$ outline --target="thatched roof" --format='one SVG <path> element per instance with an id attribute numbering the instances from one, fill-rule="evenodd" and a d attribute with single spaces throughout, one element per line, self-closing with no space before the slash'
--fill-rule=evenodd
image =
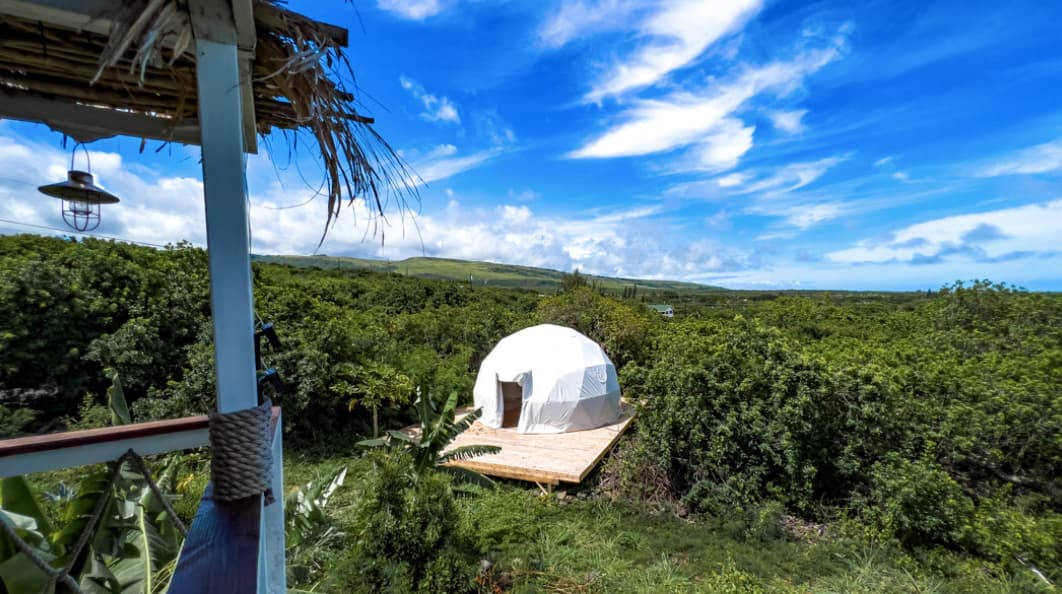
<path id="1" fill-rule="evenodd" d="M 193 24 L 187 0 L 128 0 L 99 4 L 106 9 L 82 23 L 40 20 L 31 15 L 0 15 L 0 116 L 43 122 L 81 142 L 120 133 L 191 144 L 199 144 Z M 373 119 L 359 113 L 352 85 L 353 74 L 343 52 L 347 31 L 282 8 L 273 0 L 244 0 L 253 11 L 253 37 L 247 60 L 251 90 L 244 89 L 247 121 L 249 150 L 255 148 L 252 129 L 263 135 L 277 129 L 290 133 L 287 137 L 295 147 L 299 133 L 309 133 L 319 147 L 325 171 L 329 222 L 338 212 L 342 199 L 365 198 L 382 213 L 389 188 L 402 194 L 410 191 L 402 162 L 372 128 Z"/>

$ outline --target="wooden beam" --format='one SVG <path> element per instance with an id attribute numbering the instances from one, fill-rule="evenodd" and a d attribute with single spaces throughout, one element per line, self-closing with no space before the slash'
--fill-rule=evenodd
<path id="1" fill-rule="evenodd" d="M 220 1 L 216 0 L 189 0 L 188 4 L 189 14 L 196 42 L 209 41 L 226 45 L 235 45 L 239 48 L 238 57 L 238 82 L 233 84 L 233 88 L 238 88 L 242 104 L 243 143 L 245 152 L 255 153 L 257 149 L 257 129 L 255 117 L 252 74 L 256 35 L 253 17 L 249 0 Z M 203 54 L 197 50 L 197 61 Z"/>
<path id="2" fill-rule="evenodd" d="M 0 0 L 0 15 L 8 15 L 33 21 L 37 21 L 76 30 L 81 30 L 104 35 L 108 35 L 112 22 L 98 17 L 100 15 L 113 9 L 116 4 L 116 0 Z"/>
<path id="3" fill-rule="evenodd" d="M 247 53 L 253 59 L 255 49 L 257 40 L 257 34 L 254 19 L 253 0 L 232 0 L 232 11 L 236 32 L 237 44 L 241 51 Z"/>
<path id="4" fill-rule="evenodd" d="M 256 3 L 255 8 L 255 18 L 269 29 L 284 30 L 283 21 L 286 16 L 293 12 L 271 3 Z M 316 25 L 328 38 L 332 42 L 341 47 L 348 47 L 348 30 L 342 27 L 318 21 L 314 21 Z"/>
<path id="5" fill-rule="evenodd" d="M 244 151 L 252 154 L 257 153 L 257 130 L 252 70 L 253 66 L 251 59 L 246 58 L 241 50 L 239 62 L 239 69 L 241 110 L 243 121 L 243 133 Z"/>
<path id="6" fill-rule="evenodd" d="M 199 144 L 200 138 L 198 124 L 195 120 L 186 119 L 175 125 L 170 119 L 84 104 L 42 98 L 19 93 L 15 91 L 0 91 L 0 117 L 31 122 L 43 122 L 55 130 L 67 134 L 80 141 L 87 142 L 101 138 L 122 135 L 195 145 Z"/>
<path id="7" fill-rule="evenodd" d="M 120 426 L 11 439 L 0 441 L 0 477 L 13 476 L 107 462 L 116 459 L 131 448 L 142 455 L 152 455 L 204 446 L 209 444 L 206 415 L 179 419 L 124 425 Z"/>

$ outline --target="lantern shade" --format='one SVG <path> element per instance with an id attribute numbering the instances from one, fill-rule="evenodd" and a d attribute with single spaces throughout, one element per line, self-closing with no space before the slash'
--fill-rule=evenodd
<path id="1" fill-rule="evenodd" d="M 41 186 L 37 189 L 44 194 L 67 201 L 94 204 L 113 204 L 119 202 L 119 198 L 94 184 L 94 179 L 91 173 L 77 170 L 69 170 L 67 181 Z"/>

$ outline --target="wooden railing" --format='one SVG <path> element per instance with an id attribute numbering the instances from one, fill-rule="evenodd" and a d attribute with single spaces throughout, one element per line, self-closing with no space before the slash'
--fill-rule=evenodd
<path id="1" fill-rule="evenodd" d="M 285 569 L 281 415 L 279 407 L 273 407 L 271 420 L 273 463 L 274 467 L 271 486 L 276 502 L 266 506 L 261 495 L 233 502 L 214 501 L 212 484 L 207 486 L 183 547 L 169 590 L 172 594 L 278 594 L 286 591 L 286 573 Z M 208 422 L 206 415 L 177 419 L 4 440 L 0 441 L 0 478 L 108 462 L 117 459 L 131 449 L 143 456 L 161 454 L 209 445 Z"/>

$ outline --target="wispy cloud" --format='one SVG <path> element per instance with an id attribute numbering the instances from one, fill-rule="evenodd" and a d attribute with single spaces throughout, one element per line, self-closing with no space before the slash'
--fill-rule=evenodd
<path id="1" fill-rule="evenodd" d="M 443 144 L 435 147 L 421 158 L 413 160 L 410 166 L 420 178 L 410 180 L 413 185 L 420 185 L 446 179 L 475 168 L 502 153 L 502 149 L 494 148 L 480 151 L 466 155 L 457 156 L 458 150 L 456 146 L 451 144 Z"/>
<path id="2" fill-rule="evenodd" d="M 444 96 L 438 96 L 427 92 L 422 85 L 407 77 L 403 76 L 398 79 L 402 87 L 407 90 L 422 103 L 425 111 L 420 114 L 422 118 L 429 121 L 441 121 L 459 124 L 461 120 L 456 107 L 450 99 Z"/>
<path id="3" fill-rule="evenodd" d="M 715 3 L 698 0 L 675 0 L 668 2 L 638 25 L 638 34 L 644 41 L 633 53 L 612 66 L 607 73 L 583 98 L 589 102 L 599 102 L 606 97 L 615 96 L 659 82 L 671 72 L 688 65 L 718 39 L 740 27 L 747 19 L 758 11 L 761 5 L 760 0 L 733 0 Z"/>
<path id="4" fill-rule="evenodd" d="M 629 25 L 628 20 L 637 10 L 647 4 L 642 0 L 566 0 L 561 3 L 559 8 L 539 27 L 538 36 L 543 45 L 550 48 L 561 47 L 576 38 L 611 30 L 623 29 Z"/>
<path id="5" fill-rule="evenodd" d="M 396 15 L 402 18 L 412 20 L 422 20 L 440 13 L 444 7 L 443 3 L 439 0 L 377 0 L 377 4 L 378 8 Z"/>
<path id="6" fill-rule="evenodd" d="M 985 212 L 945 217 L 911 225 L 894 231 L 886 240 L 864 240 L 851 247 L 826 254 L 831 261 L 843 263 L 880 263 L 887 262 L 932 263 L 950 257 L 958 257 L 989 262 L 1022 255 L 1049 254 L 1059 251 L 1058 237 L 1062 234 L 1062 199 L 1047 202 Z"/>
<path id="7" fill-rule="evenodd" d="M 768 174 L 740 184 L 733 184 L 732 192 L 745 194 L 750 193 L 780 193 L 789 192 L 807 186 L 822 176 L 830 169 L 846 160 L 848 156 L 834 156 L 813 161 L 792 163 L 787 164 Z M 715 180 L 721 187 L 730 182 L 729 175 Z"/>
<path id="8" fill-rule="evenodd" d="M 639 100 L 619 114 L 621 122 L 567 156 L 571 158 L 605 158 L 644 155 L 667 152 L 686 147 L 691 149 L 679 165 L 681 169 L 716 171 L 731 168 L 752 146 L 754 127 L 743 122 L 736 114 L 751 98 L 766 92 L 782 96 L 799 87 L 804 77 L 817 71 L 840 55 L 838 46 L 803 51 L 791 60 L 773 62 L 762 66 L 746 67 L 728 81 L 715 83 L 697 93 L 675 92 L 661 99 Z"/>
<path id="9" fill-rule="evenodd" d="M 773 111 L 768 114 L 774 127 L 783 132 L 790 134 L 794 134 L 804 131 L 804 126 L 802 119 L 808 110 L 793 110 L 791 111 Z"/>
<path id="10" fill-rule="evenodd" d="M 976 169 L 974 175 L 978 177 L 992 177 L 1005 175 L 1032 174 L 1051 172 L 1062 170 L 1062 139 L 1054 141 L 1016 151 L 992 160 Z"/>

